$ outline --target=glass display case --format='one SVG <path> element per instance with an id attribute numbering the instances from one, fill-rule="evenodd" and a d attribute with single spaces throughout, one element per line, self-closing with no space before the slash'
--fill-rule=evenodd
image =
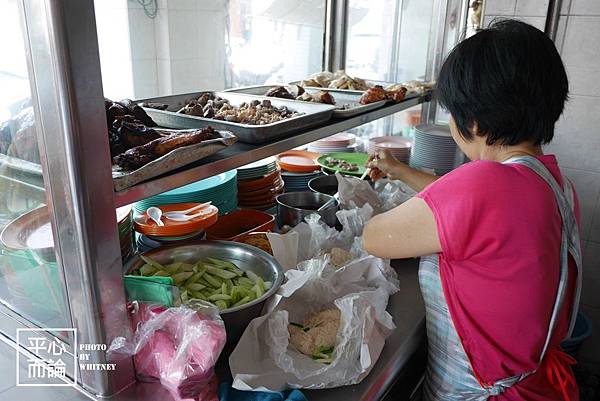
<path id="1" fill-rule="evenodd" d="M 237 143 L 221 153 L 121 191 L 114 190 L 104 98 L 140 98 L 257 84 L 286 83 L 325 69 L 341 69 L 363 78 L 395 82 L 416 79 L 433 79 L 444 55 L 455 43 L 466 19 L 467 0 L 389 1 L 286 0 L 150 1 L 123 0 L 8 0 L 0 4 L 0 34 L 11 39 L 2 42 L 2 52 L 12 56 L 0 58 L 0 224 L 3 245 L 0 251 L 0 336 L 6 341 L 15 341 L 17 328 L 31 328 L 50 338 L 58 338 L 72 355 L 77 355 L 77 342 L 67 331 L 46 329 L 76 328 L 78 344 L 107 344 L 130 331 L 122 277 L 124 273 L 115 208 L 338 133 L 423 105 L 422 121 L 437 122 L 435 102 L 424 96 L 345 119 L 337 119 L 265 144 Z M 107 361 L 105 351 L 90 351 L 89 363 L 116 363 L 118 372 L 83 370 L 76 366 L 78 386 L 94 397 L 111 397 L 136 382 L 131 358 Z"/>

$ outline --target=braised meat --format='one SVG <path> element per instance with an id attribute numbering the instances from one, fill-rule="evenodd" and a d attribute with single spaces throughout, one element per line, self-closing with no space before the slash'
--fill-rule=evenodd
<path id="1" fill-rule="evenodd" d="M 362 104 L 368 104 L 384 100 L 392 100 L 396 102 L 399 102 L 403 100 L 407 91 L 406 87 L 401 87 L 395 90 L 391 91 L 387 91 L 381 85 L 377 85 L 365 91 L 361 97 L 360 102 Z"/>
<path id="2" fill-rule="evenodd" d="M 213 139 L 217 136 L 211 126 L 191 133 L 181 134 L 177 134 L 161 137 L 151 141 L 143 145 L 132 148 L 123 153 L 119 154 L 113 158 L 113 162 L 126 170 L 134 170 L 160 157 L 165 155 L 175 149 L 181 147 L 196 144 L 206 140 Z"/>
<path id="3" fill-rule="evenodd" d="M 158 126 L 146 113 L 140 106 L 129 100 L 124 100 L 120 102 L 114 102 L 105 98 L 105 106 L 109 135 L 110 150 L 113 157 L 128 150 L 133 147 L 143 145 L 151 141 L 163 137 L 158 132 L 152 128 Z"/>
<path id="4" fill-rule="evenodd" d="M 265 96 L 289 99 L 294 99 L 294 97 L 285 87 L 281 86 L 277 86 L 272 88 L 265 93 Z"/>

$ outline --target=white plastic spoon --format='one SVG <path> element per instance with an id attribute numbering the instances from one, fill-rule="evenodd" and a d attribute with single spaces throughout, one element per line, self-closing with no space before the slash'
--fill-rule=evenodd
<path id="1" fill-rule="evenodd" d="M 195 214 L 189 215 L 179 214 L 181 215 L 176 215 L 166 216 L 169 220 L 182 222 L 184 221 L 188 221 L 197 217 L 199 217 L 205 214 L 207 214 L 207 211 L 202 211 L 200 212 Z"/>
<path id="2" fill-rule="evenodd" d="M 161 220 L 162 214 L 162 210 L 157 207 L 149 207 L 146 212 L 148 216 L 151 219 L 159 226 L 164 226 L 164 224 Z"/>
<path id="3" fill-rule="evenodd" d="M 168 218 L 171 216 L 175 216 L 176 217 L 180 216 L 184 216 L 191 212 L 196 211 L 194 210 L 202 209 L 210 205 L 211 205 L 212 202 L 206 202 L 193 207 L 186 210 L 178 211 L 174 211 L 164 212 L 163 215 L 164 216 Z"/>

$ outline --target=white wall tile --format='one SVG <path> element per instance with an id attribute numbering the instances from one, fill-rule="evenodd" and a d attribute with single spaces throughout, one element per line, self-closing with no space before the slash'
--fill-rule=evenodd
<path id="1" fill-rule="evenodd" d="M 547 15 L 549 0 L 517 0 L 515 12 L 515 15 L 520 16 L 541 16 L 546 17 Z"/>
<path id="2" fill-rule="evenodd" d="M 172 90 L 171 65 L 170 60 L 166 60 L 158 59 L 157 62 L 157 69 L 158 91 L 158 96 L 164 96 L 169 95 L 174 93 Z"/>
<path id="3" fill-rule="evenodd" d="M 226 8 L 227 2 L 228 1 L 222 0 L 198 0 L 194 3 L 196 3 L 196 10 L 217 11 L 222 11 Z"/>
<path id="4" fill-rule="evenodd" d="M 561 170 L 564 175 L 570 179 L 574 186 L 579 200 L 580 210 L 581 233 L 583 240 L 588 240 L 591 228 L 594 210 L 600 193 L 600 174 L 591 172 L 566 168 L 562 166 Z M 561 159 L 559 157 L 559 163 L 561 163 Z"/>
<path id="5" fill-rule="evenodd" d="M 199 83 L 201 77 L 197 59 L 190 60 L 171 60 L 171 73 L 172 89 L 174 93 L 183 93 L 201 90 Z"/>
<path id="6" fill-rule="evenodd" d="M 200 3 L 205 1 L 203 0 L 168 0 L 166 1 L 167 5 L 166 7 L 170 10 L 194 10 L 196 7 L 196 3 Z"/>
<path id="7" fill-rule="evenodd" d="M 168 10 L 169 44 L 171 60 L 196 59 L 200 56 L 199 48 L 197 44 L 199 40 L 205 36 L 210 37 L 210 31 L 203 30 L 200 33 L 200 26 L 206 26 L 199 23 L 196 17 L 196 13 L 182 10 Z"/>
<path id="8" fill-rule="evenodd" d="M 142 9 L 129 9 L 129 29 L 131 45 L 132 57 L 134 59 L 156 59 L 155 28 L 155 20 L 148 17 Z"/>
<path id="9" fill-rule="evenodd" d="M 94 0 L 94 7 L 96 10 L 103 9 L 124 9 L 128 8 L 128 0 Z"/>
<path id="10" fill-rule="evenodd" d="M 600 131 L 600 97 L 591 97 L 572 95 L 565 108 L 563 115 L 557 123 L 554 140 L 546 148 L 548 152 L 557 154 L 561 166 L 600 173 Z"/>
<path id="11" fill-rule="evenodd" d="M 170 50 L 169 27 L 169 16 L 167 11 L 163 11 L 158 13 L 156 18 L 154 20 L 154 27 L 155 47 L 156 51 L 157 59 L 170 59 Z"/>
<path id="12" fill-rule="evenodd" d="M 515 14 L 516 0 L 486 0 L 485 3 L 484 15 L 497 15 L 512 16 Z"/>
<path id="13" fill-rule="evenodd" d="M 562 14 L 559 18 L 555 40 L 555 45 L 560 54 L 561 53 L 562 53 L 563 46 L 567 23 L 568 25 L 568 16 Z"/>
<path id="14" fill-rule="evenodd" d="M 566 31 L 565 41 L 563 47 L 563 58 L 566 64 L 576 67 L 590 68 L 593 67 L 600 67 L 600 53 L 599 49 L 600 33 L 600 16 L 588 17 L 574 16 L 570 16 Z"/>
<path id="15" fill-rule="evenodd" d="M 530 16 L 522 16 L 516 15 L 515 18 L 528 24 L 529 24 L 542 31 L 544 31 L 545 27 L 546 17 Z"/>
<path id="16" fill-rule="evenodd" d="M 570 15 L 600 15 L 600 1 L 596 0 L 572 0 L 570 11 Z"/>
<path id="17" fill-rule="evenodd" d="M 600 96 L 600 66 L 596 66 L 595 68 L 586 68 L 571 66 L 567 64 L 566 67 L 569 80 L 569 87 L 571 95 Z"/>
<path id="18" fill-rule="evenodd" d="M 570 4 L 571 6 L 571 0 L 563 0 L 562 2 L 560 15 L 564 15 L 569 14 Z"/>
<path id="19" fill-rule="evenodd" d="M 157 64 L 156 59 L 138 59 L 132 61 L 132 66 L 134 75 L 137 80 L 141 82 L 150 83 L 157 83 Z"/>

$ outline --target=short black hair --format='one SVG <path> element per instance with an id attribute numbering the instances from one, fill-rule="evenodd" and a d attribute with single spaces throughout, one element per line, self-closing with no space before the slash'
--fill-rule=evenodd
<path id="1" fill-rule="evenodd" d="M 437 88 L 437 97 L 441 105 L 451 113 L 461 134 L 467 141 L 473 138 L 471 129 L 475 123 L 481 135 L 487 135 L 487 144 L 515 145 L 524 142 L 530 142 L 536 145 L 550 143 L 554 134 L 554 125 L 563 111 L 568 95 L 568 80 L 562 60 L 552 40 L 541 31 L 525 23 L 515 20 L 494 20 L 490 26 L 458 44 L 445 60 L 438 77 Z"/>

